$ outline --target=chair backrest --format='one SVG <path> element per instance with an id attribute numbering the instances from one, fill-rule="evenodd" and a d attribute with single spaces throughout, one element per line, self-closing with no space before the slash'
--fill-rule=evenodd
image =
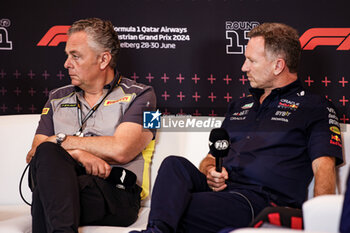
<path id="1" fill-rule="evenodd" d="M 22 204 L 23 202 L 19 194 L 19 181 L 27 162 L 25 161 L 27 153 L 30 150 L 32 141 L 37 127 L 40 116 L 39 114 L 30 114 L 28 115 L 12 115 L 0 116 L 0 129 L 2 134 L 0 136 L 1 159 L 0 164 L 0 186 L 2 191 L 0 193 L 0 205 L 11 204 Z M 28 187 L 27 176 L 25 176 L 23 180 L 22 188 L 25 198 L 31 203 L 31 192 Z"/>
<path id="2" fill-rule="evenodd" d="M 340 194 L 344 194 L 346 190 L 346 182 L 348 177 L 350 165 L 350 124 L 341 124 L 342 135 L 343 155 L 344 163 L 341 165 L 337 167 L 337 193 Z"/>
<path id="3" fill-rule="evenodd" d="M 152 189 L 157 175 L 157 172 L 161 163 L 167 156 L 171 155 L 175 155 L 185 157 L 198 167 L 202 159 L 206 156 L 209 151 L 208 141 L 210 132 L 210 128 L 207 131 L 195 132 L 185 129 L 184 131 L 168 132 L 161 131 L 161 130 L 157 132 L 156 140 L 155 153 L 154 152 L 151 168 L 151 187 Z M 149 198 L 151 194 L 144 200 L 143 205 L 148 207 L 150 204 Z"/>
<path id="4" fill-rule="evenodd" d="M 0 116 L 0 129 L 2 133 L 0 136 L 1 157 L 0 168 L 0 184 L 4 191 L 0 192 L 0 204 L 16 204 L 23 203 L 19 195 L 18 184 L 24 168 L 26 167 L 25 158 L 27 153 L 31 147 L 33 137 L 40 118 L 40 114 L 30 114 L 26 115 L 16 115 Z M 159 131 L 157 134 L 155 152 L 151 167 L 151 188 L 152 188 L 160 165 L 164 158 L 170 155 L 177 155 L 185 157 L 198 167 L 201 160 L 205 157 L 209 150 L 208 145 L 208 140 L 211 128 L 204 131 L 196 131 L 185 129 L 181 131 L 171 132 Z M 350 151 L 350 125 L 342 124 L 343 152 L 345 163 L 337 168 L 337 187 L 338 193 L 344 193 L 347 176 L 349 171 Z M 24 195 L 27 200 L 31 202 L 31 193 L 27 185 L 27 177 L 25 177 L 22 184 Z M 313 197 L 313 182 L 309 187 L 309 198 Z M 219 120 L 223 120 L 223 117 L 215 117 Z M 149 201 L 146 200 L 145 205 L 149 205 Z"/>

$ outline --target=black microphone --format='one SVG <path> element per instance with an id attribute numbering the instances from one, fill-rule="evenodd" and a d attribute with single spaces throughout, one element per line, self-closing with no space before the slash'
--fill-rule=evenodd
<path id="1" fill-rule="evenodd" d="M 226 156 L 228 154 L 230 146 L 229 140 L 229 136 L 226 130 L 222 128 L 214 128 L 216 129 L 212 129 L 212 130 L 209 137 L 209 144 L 210 152 L 216 159 L 216 171 L 221 173 L 222 169 L 222 158 Z"/>

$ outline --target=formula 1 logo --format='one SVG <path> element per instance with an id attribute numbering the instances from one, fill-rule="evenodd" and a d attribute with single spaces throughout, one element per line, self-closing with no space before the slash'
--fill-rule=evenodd
<path id="1" fill-rule="evenodd" d="M 0 50 L 12 50 L 12 41 L 9 41 L 8 34 L 8 32 L 6 28 L 10 26 L 11 24 L 10 20 L 8 19 L 1 19 L 0 22 Z"/>
<path id="2" fill-rule="evenodd" d="M 62 42 L 66 42 L 68 38 L 67 33 L 67 32 L 70 27 L 70 26 L 57 25 L 50 28 L 48 31 L 42 38 L 38 43 L 37 46 L 56 46 L 60 43 Z"/>
<path id="3" fill-rule="evenodd" d="M 246 41 L 250 40 L 247 36 L 248 32 L 255 27 L 259 25 L 259 22 L 255 22 L 255 21 L 251 22 L 241 21 L 243 22 L 233 21 L 227 21 L 225 22 L 226 34 L 226 39 L 230 41 L 228 45 L 226 45 L 226 54 L 244 54 L 246 46 L 245 40 Z"/>
<path id="4" fill-rule="evenodd" d="M 300 40 L 301 46 L 303 50 L 313 50 L 318 46 L 338 46 L 336 50 L 350 50 L 350 28 L 314 28 L 307 30 L 300 38 Z"/>

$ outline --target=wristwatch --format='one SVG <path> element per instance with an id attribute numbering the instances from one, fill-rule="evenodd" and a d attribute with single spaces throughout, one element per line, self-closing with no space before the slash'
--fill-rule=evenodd
<path id="1" fill-rule="evenodd" d="M 56 135 L 56 139 L 57 145 L 61 145 L 65 139 L 66 139 L 67 135 L 63 133 L 59 133 L 57 134 Z"/>

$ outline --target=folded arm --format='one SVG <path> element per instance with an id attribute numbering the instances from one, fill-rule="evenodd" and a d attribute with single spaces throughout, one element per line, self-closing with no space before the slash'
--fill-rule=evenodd
<path id="1" fill-rule="evenodd" d="M 124 164 L 129 162 L 135 158 L 149 143 L 152 139 L 153 135 L 151 131 L 147 129 L 143 129 L 142 125 L 136 123 L 130 122 L 124 122 L 119 125 L 116 130 L 113 136 L 103 136 L 87 137 L 67 136 L 66 140 L 62 143 L 62 147 L 68 151 L 73 150 L 78 150 L 87 152 L 94 155 L 110 164 Z M 48 137 L 48 141 L 56 142 L 55 136 Z M 75 158 L 79 161 L 79 155 Z"/>

